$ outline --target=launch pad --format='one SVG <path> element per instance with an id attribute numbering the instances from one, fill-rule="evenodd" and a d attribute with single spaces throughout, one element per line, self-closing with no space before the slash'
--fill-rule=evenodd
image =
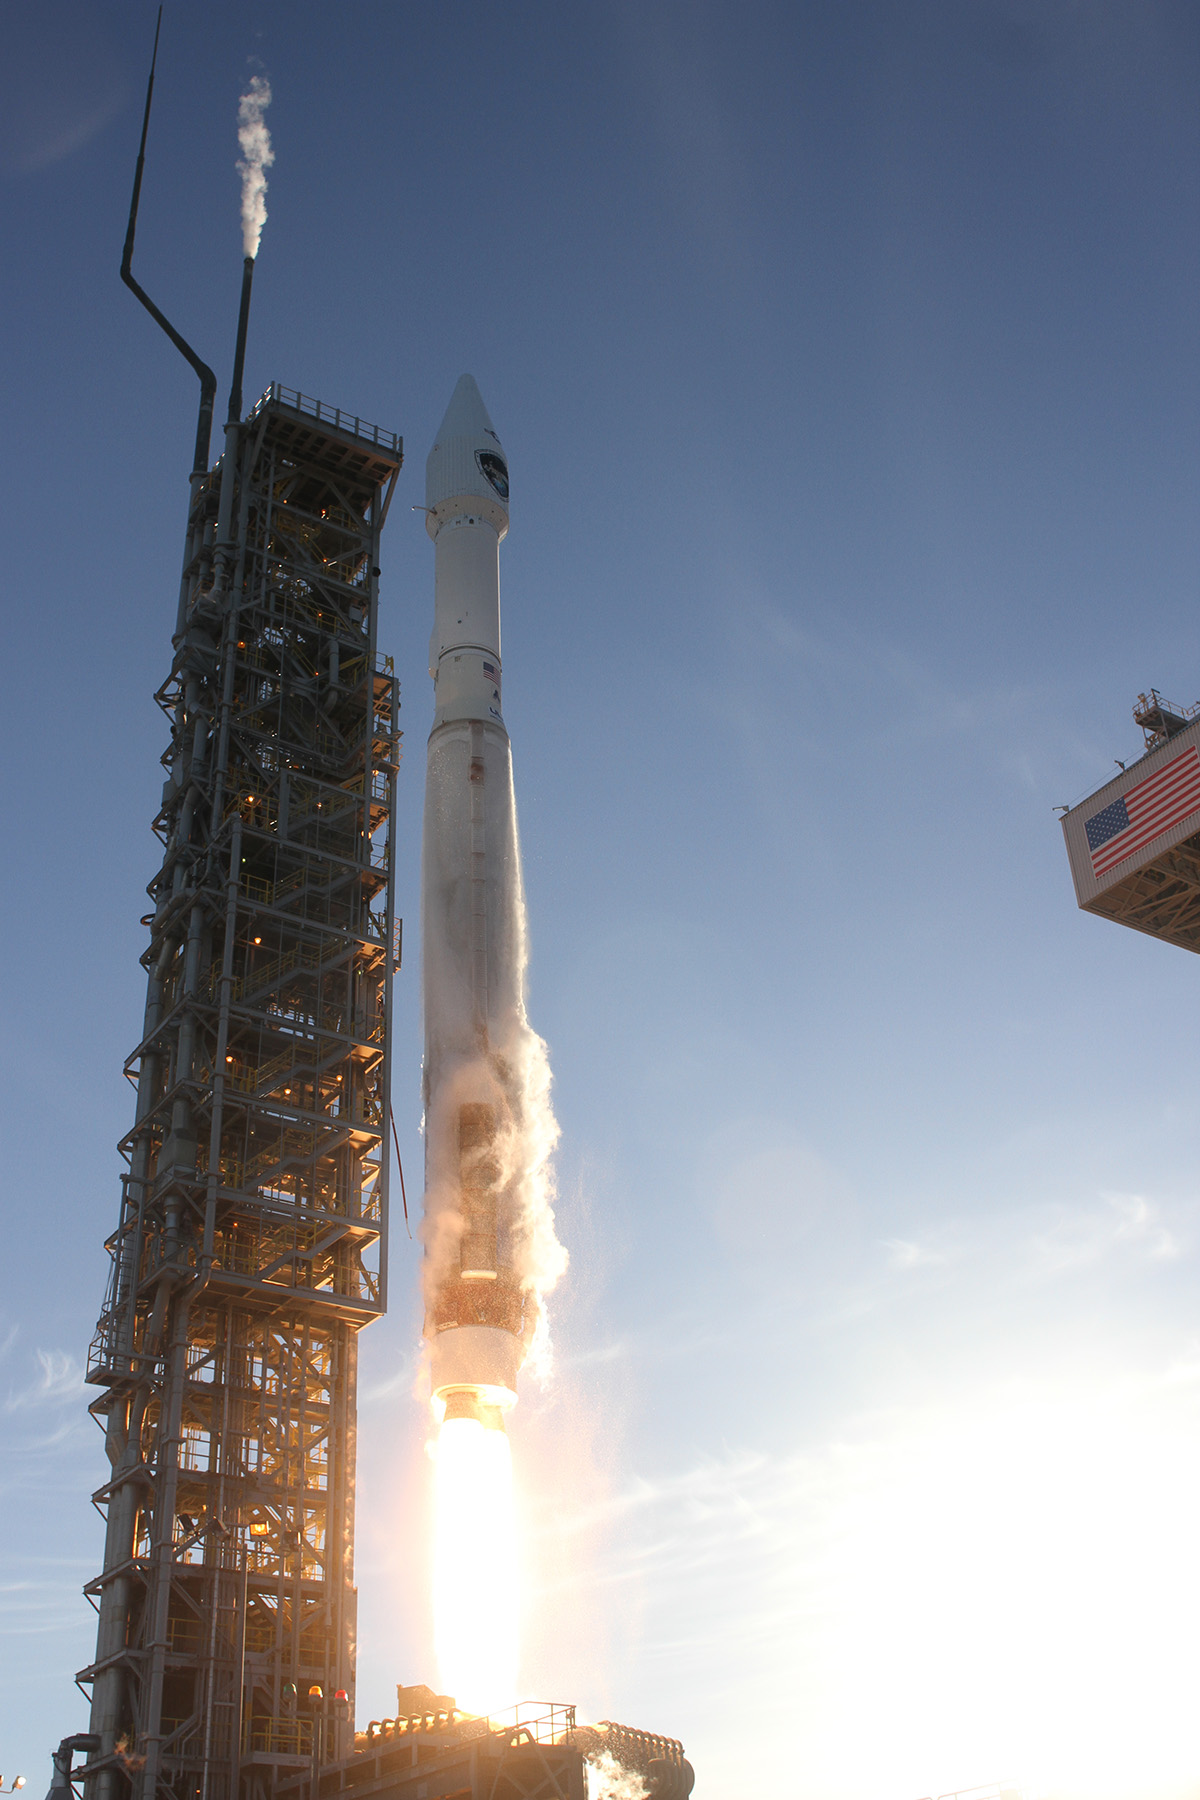
<path id="1" fill-rule="evenodd" d="M 484 1718 L 456 1711 L 453 1700 L 422 1687 L 398 1689 L 398 1716 L 374 1722 L 356 1736 L 354 1755 L 319 1771 L 315 1784 L 299 1778 L 278 1788 L 278 1800 L 587 1800 L 589 1770 L 602 1769 L 605 1758 L 639 1781 L 652 1800 L 688 1800 L 695 1777 L 679 1741 L 604 1721 L 596 1725 L 579 1725 L 574 1705 L 533 1701 Z"/>

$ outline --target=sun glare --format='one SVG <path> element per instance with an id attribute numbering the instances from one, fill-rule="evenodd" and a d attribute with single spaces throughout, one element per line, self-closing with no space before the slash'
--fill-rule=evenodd
<path id="1" fill-rule="evenodd" d="M 1197 1773 L 1192 1706 L 1197 1664 L 1193 1605 L 1200 1583 L 1194 1516 L 1199 1471 L 1192 1437 L 1161 1416 L 1164 1394 L 1144 1387 L 1119 1394 L 1025 1397 L 979 1416 L 951 1437 L 917 1432 L 851 1500 L 822 1562 L 838 1661 L 870 1716 L 881 1753 L 878 1776 L 935 1762 L 948 1780 L 1024 1776 L 1043 1800 L 1172 1794 Z"/>
<path id="2" fill-rule="evenodd" d="M 501 1710 L 515 1703 L 518 1654 L 518 1590 L 510 1445 L 505 1430 L 487 1428 L 475 1418 L 447 1419 L 440 1428 L 435 1459 L 434 1613 L 436 1653 L 443 1690 L 454 1696 L 462 1709 L 478 1713 Z"/>

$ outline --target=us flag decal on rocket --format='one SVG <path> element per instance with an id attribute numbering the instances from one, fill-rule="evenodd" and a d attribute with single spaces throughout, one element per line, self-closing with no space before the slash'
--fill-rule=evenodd
<path id="1" fill-rule="evenodd" d="M 1200 808 L 1200 753 L 1193 745 L 1085 821 L 1085 828 L 1094 876 L 1098 879 Z"/>

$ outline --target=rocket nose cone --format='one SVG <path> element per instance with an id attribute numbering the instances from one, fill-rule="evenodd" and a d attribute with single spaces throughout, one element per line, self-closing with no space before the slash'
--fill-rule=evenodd
<path id="1" fill-rule="evenodd" d="M 478 498 L 489 502 L 488 512 L 500 509 L 507 524 L 508 478 L 507 460 L 473 376 L 465 373 L 458 381 L 426 463 L 426 507 L 432 511 L 448 500 Z M 432 516 L 427 523 L 435 536 L 436 525 Z"/>
<path id="2" fill-rule="evenodd" d="M 485 435 L 498 442 L 491 420 L 474 377 L 466 372 L 459 378 L 436 437 L 434 448 L 438 448 L 446 438 L 468 436 L 475 437 Z"/>

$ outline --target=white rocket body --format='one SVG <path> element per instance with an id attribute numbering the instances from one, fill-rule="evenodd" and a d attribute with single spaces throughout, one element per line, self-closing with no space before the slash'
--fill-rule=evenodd
<path id="1" fill-rule="evenodd" d="M 472 376 L 461 377 L 426 463 L 426 526 L 436 545 L 434 628 L 430 645 L 430 672 L 435 682 L 436 704 L 434 727 L 453 720 L 491 721 L 503 729 L 499 698 L 500 640 L 498 545 L 508 530 L 508 482 L 505 456 Z"/>
<path id="2" fill-rule="evenodd" d="M 508 524 L 507 462 L 473 378 L 461 377 L 426 465 L 427 528 L 435 544 L 435 623 L 429 651 L 436 707 L 428 748 L 423 864 L 426 1159 L 425 1241 L 426 1335 L 430 1342 L 433 1395 L 451 1412 L 511 1406 L 518 1375 L 536 1319 L 536 1300 L 522 1282 L 522 1063 L 529 1034 L 523 1006 L 524 914 L 508 734 L 502 719 L 498 550 Z"/>

